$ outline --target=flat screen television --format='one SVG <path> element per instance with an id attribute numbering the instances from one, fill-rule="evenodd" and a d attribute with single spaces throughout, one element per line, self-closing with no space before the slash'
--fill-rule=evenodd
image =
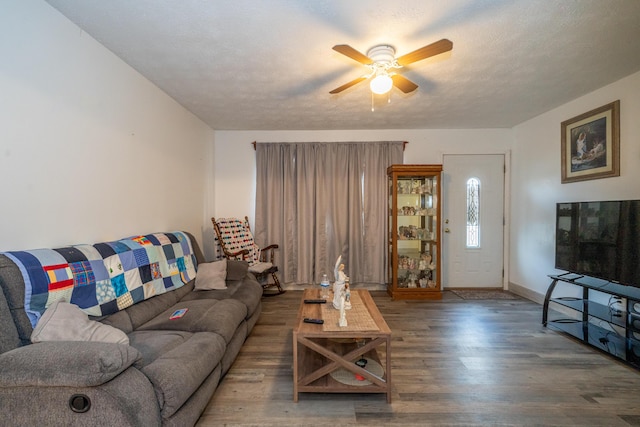
<path id="1" fill-rule="evenodd" d="M 640 287 L 640 200 L 625 200 L 623 201 L 599 201 L 558 203 L 556 211 L 556 229 L 555 268 L 580 275 L 590 276 L 625 285 Z"/>

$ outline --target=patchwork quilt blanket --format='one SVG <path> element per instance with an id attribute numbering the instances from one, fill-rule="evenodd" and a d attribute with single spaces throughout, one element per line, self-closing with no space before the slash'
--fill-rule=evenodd
<path id="1" fill-rule="evenodd" d="M 136 236 L 111 242 L 98 243 L 93 245 L 77 245 L 64 248 L 6 252 L 5 254 L 17 264 L 21 271 L 25 284 L 25 309 L 34 327 L 45 309 L 57 300 L 63 300 L 78 306 L 89 315 L 100 316 L 111 314 L 153 296 L 179 288 L 194 278 L 196 274 L 196 260 L 189 237 L 180 231 Z"/>

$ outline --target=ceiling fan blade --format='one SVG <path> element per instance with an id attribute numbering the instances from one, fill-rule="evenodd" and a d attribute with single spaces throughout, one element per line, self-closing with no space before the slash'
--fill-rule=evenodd
<path id="1" fill-rule="evenodd" d="M 361 82 L 362 81 L 366 80 L 367 76 L 362 76 L 347 83 L 331 91 L 330 90 L 330 94 L 335 94 L 343 91 Z"/>
<path id="2" fill-rule="evenodd" d="M 417 85 L 408 79 L 403 76 L 398 74 L 395 74 L 391 76 L 394 85 L 404 93 L 409 93 L 417 89 L 419 85 Z"/>
<path id="3" fill-rule="evenodd" d="M 397 58 L 397 63 L 402 66 L 446 52 L 452 50 L 453 44 L 449 39 L 443 39 L 436 42 L 421 48 Z"/>
<path id="4" fill-rule="evenodd" d="M 332 48 L 336 51 L 342 54 L 351 58 L 352 59 L 365 65 L 369 65 L 374 62 L 372 59 L 365 55 L 348 45 L 336 45 Z"/>

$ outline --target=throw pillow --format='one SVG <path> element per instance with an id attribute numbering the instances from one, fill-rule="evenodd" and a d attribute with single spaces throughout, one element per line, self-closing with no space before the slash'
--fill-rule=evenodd
<path id="1" fill-rule="evenodd" d="M 226 279 L 231 281 L 244 279 L 247 274 L 249 266 L 248 262 L 244 261 L 236 260 L 227 260 L 227 272 Z"/>
<path id="2" fill-rule="evenodd" d="M 216 290 L 227 289 L 225 280 L 227 273 L 227 262 L 225 258 L 223 260 L 199 264 L 196 275 L 195 284 L 195 290 L 211 290 L 218 289 Z"/>
<path id="3" fill-rule="evenodd" d="M 82 311 L 78 306 L 60 300 L 55 302 L 47 308 L 38 322 L 31 335 L 31 341 L 35 343 L 47 341 L 93 341 L 123 344 L 129 345 L 129 338 L 123 331 L 108 325 L 95 321 L 90 320 L 87 314 Z"/>

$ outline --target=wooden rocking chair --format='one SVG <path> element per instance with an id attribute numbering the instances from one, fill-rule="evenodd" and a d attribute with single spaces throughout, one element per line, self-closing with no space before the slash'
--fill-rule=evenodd
<path id="1" fill-rule="evenodd" d="M 254 274 L 263 287 L 263 296 L 269 296 L 280 295 L 286 291 L 281 287 L 277 274 L 278 269 L 274 262 L 274 250 L 278 248 L 278 245 L 272 244 L 262 248 L 255 244 L 253 235 L 250 229 L 248 218 L 245 216 L 244 220 L 237 218 L 211 218 L 218 240 L 220 246 L 224 255 L 228 259 L 243 260 L 249 262 L 249 271 Z M 269 290 L 274 287 L 278 290 Z M 267 262 L 267 254 L 269 254 L 269 259 Z M 270 276 L 273 281 L 268 281 Z"/>

